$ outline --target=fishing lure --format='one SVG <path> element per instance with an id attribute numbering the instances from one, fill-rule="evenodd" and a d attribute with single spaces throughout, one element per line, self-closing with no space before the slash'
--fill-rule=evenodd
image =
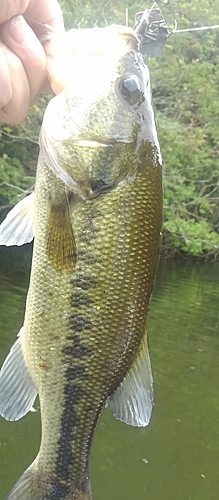
<path id="1" fill-rule="evenodd" d="M 150 9 L 142 12 L 138 12 L 135 17 L 135 22 L 134 29 L 138 35 L 140 39 L 140 51 L 144 54 L 146 54 L 152 57 L 156 57 L 160 55 L 166 44 L 169 35 L 173 33 L 173 28 L 169 27 L 166 22 L 160 8 L 155 8 L 156 3 L 154 3 Z"/>
<path id="2" fill-rule="evenodd" d="M 154 2 L 151 8 L 137 13 L 135 16 L 135 22 L 134 29 L 138 35 L 140 39 L 140 49 L 142 53 L 150 56 L 151 57 L 156 57 L 160 55 L 164 48 L 168 38 L 171 34 L 179 33 L 199 31 L 213 29 L 218 29 L 219 25 L 205 26 L 182 29 L 178 30 L 176 20 L 174 27 L 168 26 L 165 20 L 160 8 L 155 8 L 157 2 Z"/>

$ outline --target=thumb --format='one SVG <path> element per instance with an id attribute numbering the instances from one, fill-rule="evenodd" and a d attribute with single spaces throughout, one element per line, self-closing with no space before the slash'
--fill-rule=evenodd
<path id="1" fill-rule="evenodd" d="M 29 83 L 30 93 L 30 104 L 34 101 L 42 89 L 46 78 L 46 58 L 44 50 L 40 42 L 30 27 L 22 16 L 16 16 L 10 20 L 4 23 L 1 28 L 1 37 L 2 41 L 17 57 L 24 69 Z"/>

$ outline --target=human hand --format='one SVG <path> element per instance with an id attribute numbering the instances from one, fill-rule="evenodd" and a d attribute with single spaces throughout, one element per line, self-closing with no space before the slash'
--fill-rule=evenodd
<path id="1" fill-rule="evenodd" d="M 37 23 L 48 24 L 58 32 L 64 32 L 64 26 L 61 10 L 57 0 L 0 0 L 0 122 L 17 124 L 24 120 L 28 113 L 29 108 L 34 102 L 45 85 L 46 79 L 47 55 L 38 37 L 44 34 L 49 30 Z"/>

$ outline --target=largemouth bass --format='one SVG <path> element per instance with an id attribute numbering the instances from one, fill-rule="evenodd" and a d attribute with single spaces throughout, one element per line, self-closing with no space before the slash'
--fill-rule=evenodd
<path id="1" fill-rule="evenodd" d="M 21 201 L 9 214 L 1 227 L 0 244 L 21 245 L 35 237 L 30 284 L 27 298 L 24 324 L 17 339 L 3 365 L 0 377 L 0 413 L 7 420 L 17 420 L 29 412 L 39 392 L 42 426 L 42 438 L 39 452 L 34 462 L 23 474 L 7 497 L 8 500 L 90 500 L 92 496 L 89 480 L 89 458 L 92 439 L 101 413 L 106 404 L 116 417 L 132 425 L 145 426 L 149 422 L 153 400 L 152 378 L 147 339 L 147 314 L 159 256 L 162 215 L 162 178 L 160 154 L 151 102 L 149 73 L 140 53 L 138 35 L 130 28 L 114 26 L 109 28 L 89 30 L 73 31 L 66 35 L 68 54 L 62 52 L 65 89 L 51 100 L 45 113 L 40 138 L 41 148 L 37 169 L 35 193 Z"/>

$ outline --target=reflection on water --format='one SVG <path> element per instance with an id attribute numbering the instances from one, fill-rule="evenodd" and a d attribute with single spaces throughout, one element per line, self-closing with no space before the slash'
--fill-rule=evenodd
<path id="1" fill-rule="evenodd" d="M 191 263 L 180 261 L 165 260 L 161 262 L 150 311 L 149 326 L 150 347 L 155 383 L 155 403 L 150 426 L 145 429 L 132 428 L 116 420 L 108 410 L 104 411 L 94 442 L 91 463 L 91 476 L 94 500 L 219 500 L 218 463 L 219 433 L 218 427 L 219 413 L 219 372 L 218 368 L 219 348 L 219 317 L 218 296 L 219 264 Z M 29 278 L 30 248 L 10 249 L 0 248 L 0 363 L 4 359 L 22 324 L 26 293 Z M 39 445 L 40 433 L 39 412 L 29 414 L 18 422 L 7 422 L 0 418 L 0 500 L 3 500 L 16 480 L 35 457 Z"/>

